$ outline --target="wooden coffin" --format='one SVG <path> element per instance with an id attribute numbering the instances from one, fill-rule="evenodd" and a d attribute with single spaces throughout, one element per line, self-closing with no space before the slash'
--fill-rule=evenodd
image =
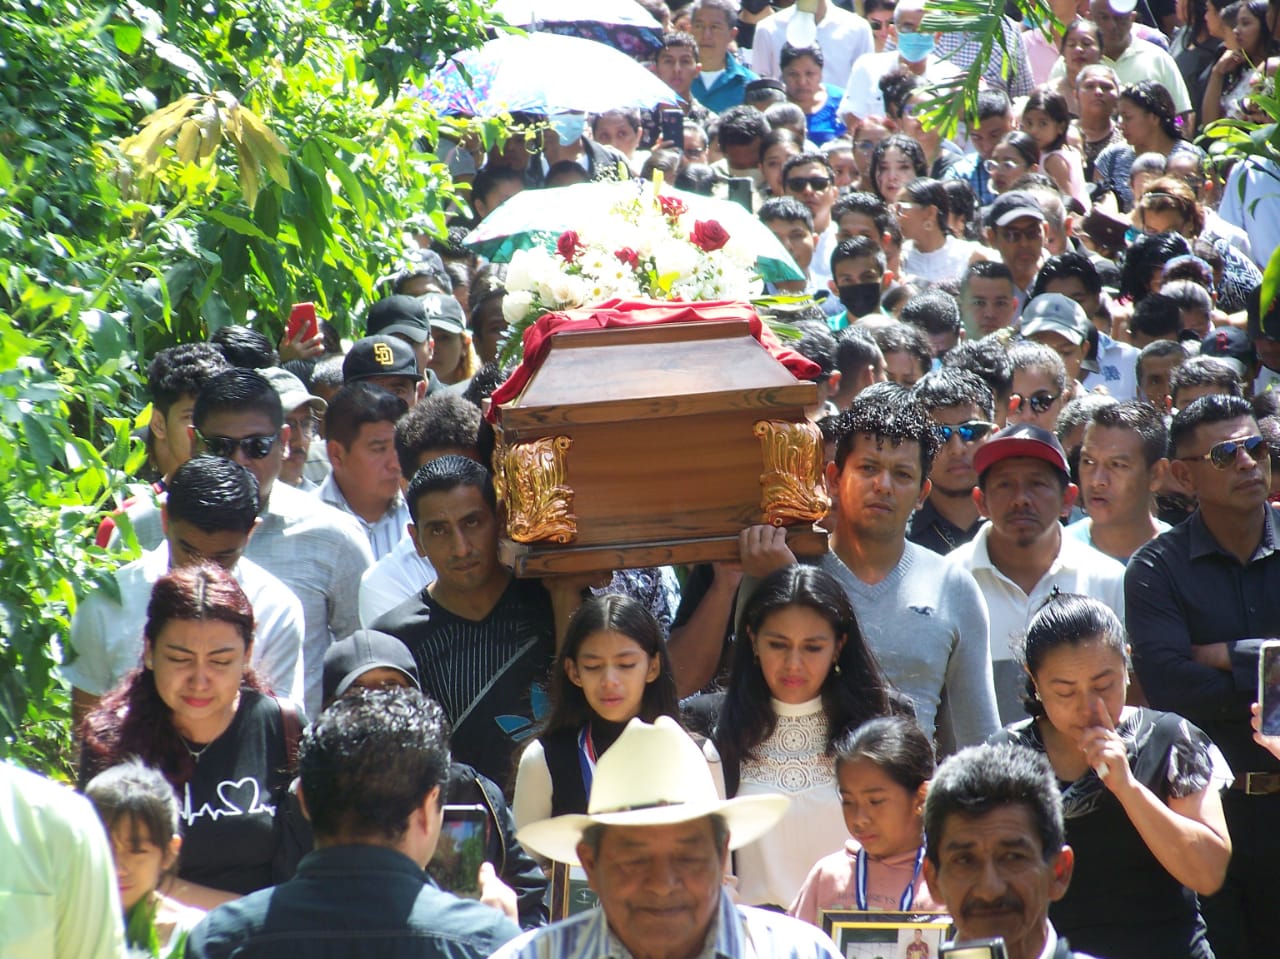
<path id="1" fill-rule="evenodd" d="M 518 396 L 496 409 L 495 480 L 504 511 L 503 561 L 521 576 L 737 560 L 739 531 L 762 522 L 787 527 L 789 544 L 797 554 L 814 555 L 827 549 L 826 534 L 813 525 L 830 507 L 822 476 L 823 448 L 819 431 L 805 417 L 805 408 L 817 403 L 817 386 L 798 380 L 752 336 L 747 320 L 710 320 L 555 333 L 547 356 Z"/>

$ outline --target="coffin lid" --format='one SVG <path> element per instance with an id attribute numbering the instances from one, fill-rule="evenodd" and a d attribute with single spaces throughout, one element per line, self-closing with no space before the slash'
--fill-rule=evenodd
<path id="1" fill-rule="evenodd" d="M 496 418 L 504 431 L 688 415 L 734 410 L 777 410 L 802 408 L 817 403 L 817 385 L 796 379 L 754 336 L 746 318 L 558 332 L 551 336 L 549 352 L 516 398 L 497 407 Z"/>

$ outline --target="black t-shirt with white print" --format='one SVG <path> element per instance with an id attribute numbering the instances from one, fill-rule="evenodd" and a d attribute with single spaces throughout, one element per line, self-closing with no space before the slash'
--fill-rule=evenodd
<path id="1" fill-rule="evenodd" d="M 281 854 L 286 838 L 276 826 L 275 813 L 286 794 L 293 775 L 287 768 L 287 748 L 280 706 L 275 699 L 248 689 L 242 691 L 239 706 L 230 727 L 200 754 L 191 781 L 177 789 L 183 838 L 178 877 L 206 886 L 241 894 L 261 889 L 288 878 L 294 864 Z"/>

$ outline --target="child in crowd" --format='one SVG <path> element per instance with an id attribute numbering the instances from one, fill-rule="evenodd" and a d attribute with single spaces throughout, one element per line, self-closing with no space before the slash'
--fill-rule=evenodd
<path id="1" fill-rule="evenodd" d="M 661 628 L 645 605 L 627 595 L 590 596 L 572 617 L 551 683 L 551 710 L 537 738 L 530 742 L 521 756 L 515 782 L 512 810 L 517 827 L 553 816 L 586 812 L 595 762 L 610 747 L 630 720 L 638 716 L 651 724 L 660 714 L 680 719 L 676 688 Z"/>
<path id="2" fill-rule="evenodd" d="M 1031 93 L 1022 112 L 1021 129 L 1035 140 L 1041 154 L 1040 165 L 1043 171 L 1052 177 L 1064 194 L 1078 201 L 1083 211 L 1087 212 L 1091 204 L 1084 176 L 1082 159 L 1078 151 L 1068 145 L 1067 139 L 1071 121 L 1071 115 L 1066 99 L 1060 94 L 1046 87 L 1039 87 Z"/>
<path id="3" fill-rule="evenodd" d="M 788 913 L 815 925 L 821 925 L 821 912 L 830 910 L 944 912 L 944 908 L 932 898 L 922 876 L 924 853 L 923 808 L 929 781 L 934 773 L 934 754 L 929 740 L 914 721 L 900 716 L 870 719 L 834 745 L 836 774 L 845 824 L 851 836 L 843 849 L 816 862 Z"/>
<path id="4" fill-rule="evenodd" d="M 130 957 L 181 957 L 187 935 L 204 914 L 201 910 L 190 908 L 164 895 L 160 890 L 165 881 L 176 875 L 181 839 L 179 832 L 179 803 L 172 787 L 161 773 L 134 760 L 107 769 L 88 782 L 85 791 L 108 832 L 114 860 Z"/>

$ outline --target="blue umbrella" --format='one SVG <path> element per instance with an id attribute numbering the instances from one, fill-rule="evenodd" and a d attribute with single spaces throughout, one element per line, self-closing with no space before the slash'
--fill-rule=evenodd
<path id="1" fill-rule="evenodd" d="M 607 45 L 589 40 L 546 33 L 502 36 L 475 49 L 462 52 L 431 73 L 420 95 L 441 114 L 482 117 L 517 112 L 544 115 L 568 113 L 597 113 L 620 108 L 646 109 L 681 101 L 678 94 L 637 62 Z"/>

